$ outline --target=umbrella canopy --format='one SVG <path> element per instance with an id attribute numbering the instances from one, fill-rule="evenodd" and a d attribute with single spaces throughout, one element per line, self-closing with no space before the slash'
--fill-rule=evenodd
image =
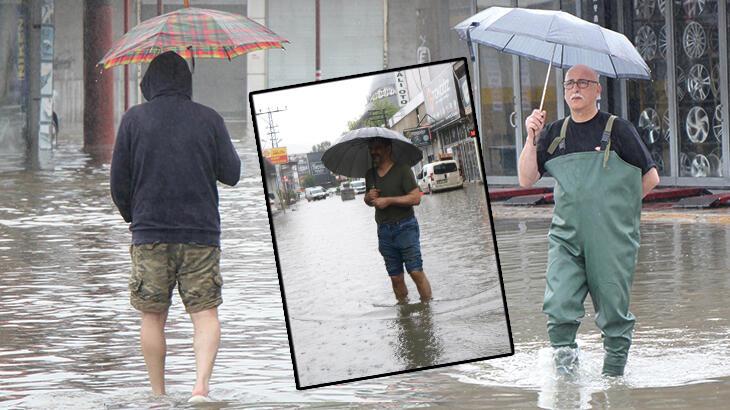
<path id="1" fill-rule="evenodd" d="M 405 164 L 409 166 L 413 166 L 422 160 L 422 151 L 409 140 L 401 134 L 386 128 L 378 127 L 367 127 L 353 130 L 342 135 L 333 146 L 326 150 L 322 157 L 322 162 L 326 168 L 337 174 L 350 177 L 361 178 L 365 177 L 366 173 L 372 166 L 372 159 L 369 152 L 368 142 L 373 138 L 379 137 L 391 140 L 392 144 L 392 160 L 397 164 Z"/>
<path id="2" fill-rule="evenodd" d="M 270 48 L 282 48 L 288 41 L 265 27 L 243 16 L 214 10 L 195 8 L 183 8 L 145 21 L 134 27 L 115 43 L 99 63 L 106 69 L 116 65 L 150 62 L 154 57 L 167 51 L 173 51 L 185 58 L 226 58 L 231 59 L 248 52 Z"/>
<path id="3" fill-rule="evenodd" d="M 616 78 L 651 79 L 650 69 L 631 42 L 624 35 L 602 27 L 561 11 L 538 10 L 517 8 L 491 7 L 457 24 L 454 28 L 462 40 L 473 41 L 509 53 L 544 62 L 562 68 L 580 64 L 587 65 L 600 74 Z"/>

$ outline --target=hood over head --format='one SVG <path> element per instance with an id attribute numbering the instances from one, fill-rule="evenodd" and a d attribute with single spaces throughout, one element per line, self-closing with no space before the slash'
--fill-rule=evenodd
<path id="1" fill-rule="evenodd" d="M 176 53 L 172 51 L 168 51 L 159 55 L 152 60 L 142 80 L 140 87 L 144 97 L 148 102 L 159 96 L 175 95 L 179 94 L 191 99 L 192 95 L 192 75 L 186 61 Z"/>

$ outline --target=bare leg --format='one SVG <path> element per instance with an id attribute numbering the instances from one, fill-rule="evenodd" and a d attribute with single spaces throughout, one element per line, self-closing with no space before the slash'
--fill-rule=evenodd
<path id="1" fill-rule="evenodd" d="M 403 303 L 407 301 L 408 290 L 404 278 L 404 274 L 401 273 L 400 275 L 390 276 L 392 282 L 392 286 L 395 296 L 399 303 Z"/>
<path id="2" fill-rule="evenodd" d="M 220 325 L 217 314 L 217 308 L 214 308 L 190 314 L 194 327 L 194 347 L 196 362 L 196 383 L 191 395 L 209 396 L 209 383 L 220 342 Z"/>
<path id="3" fill-rule="evenodd" d="M 424 272 L 420 271 L 421 272 L 410 272 L 411 277 L 415 283 L 420 296 L 421 301 L 425 302 L 429 301 L 432 297 L 432 293 L 431 289 L 430 284 Z"/>
<path id="4" fill-rule="evenodd" d="M 145 361 L 152 390 L 155 395 L 165 395 L 165 385 L 164 376 L 166 352 L 165 325 L 167 317 L 167 311 L 159 313 L 142 312 L 142 321 L 140 335 L 141 348 Z"/>

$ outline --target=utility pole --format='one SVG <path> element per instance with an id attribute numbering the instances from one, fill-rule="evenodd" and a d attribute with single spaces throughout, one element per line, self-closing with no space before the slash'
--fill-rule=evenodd
<path id="1" fill-rule="evenodd" d="M 320 49 L 320 0 L 315 0 L 315 81 L 321 81 Z"/>
<path id="2" fill-rule="evenodd" d="M 267 134 L 269 138 L 272 147 L 278 147 L 278 145 L 281 141 L 278 136 L 278 127 L 275 123 L 273 117 L 274 113 L 286 111 L 287 107 L 281 108 L 277 107 L 273 109 L 269 107 L 267 111 L 259 110 L 258 115 L 266 115 L 267 125 Z"/>
<path id="3" fill-rule="evenodd" d="M 281 141 L 278 135 L 278 127 L 274 121 L 273 116 L 274 113 L 286 111 L 286 107 L 282 108 L 277 107 L 273 109 L 269 107 L 266 111 L 260 110 L 256 115 L 266 116 L 268 133 L 267 134 L 272 148 L 276 148 Z M 281 208 L 285 213 L 285 202 L 282 197 L 281 193 L 282 193 L 280 185 L 281 177 L 279 164 L 274 164 L 276 172 L 276 188 L 279 198 Z"/>

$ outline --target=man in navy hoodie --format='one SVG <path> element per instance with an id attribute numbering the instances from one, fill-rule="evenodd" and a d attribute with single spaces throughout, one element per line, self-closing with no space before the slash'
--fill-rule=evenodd
<path id="1" fill-rule="evenodd" d="M 141 83 L 141 89 L 147 102 L 133 107 L 124 114 L 120 124 L 112 158 L 110 186 L 113 200 L 125 221 L 131 223 L 132 239 L 131 247 L 132 273 L 129 282 L 131 304 L 142 313 L 140 341 L 153 392 L 160 395 L 165 394 L 164 371 L 166 348 L 164 328 L 175 284 L 194 325 L 194 348 L 196 359 L 196 382 L 191 399 L 205 399 L 209 392 L 209 381 L 220 341 L 220 327 L 216 309 L 222 302 L 221 294 L 222 280 L 219 267 L 220 249 L 220 221 L 216 180 L 233 187 L 239 180 L 241 164 L 221 116 L 212 109 L 192 101 L 192 76 L 185 60 L 172 51 L 158 56 L 151 62 Z"/>

